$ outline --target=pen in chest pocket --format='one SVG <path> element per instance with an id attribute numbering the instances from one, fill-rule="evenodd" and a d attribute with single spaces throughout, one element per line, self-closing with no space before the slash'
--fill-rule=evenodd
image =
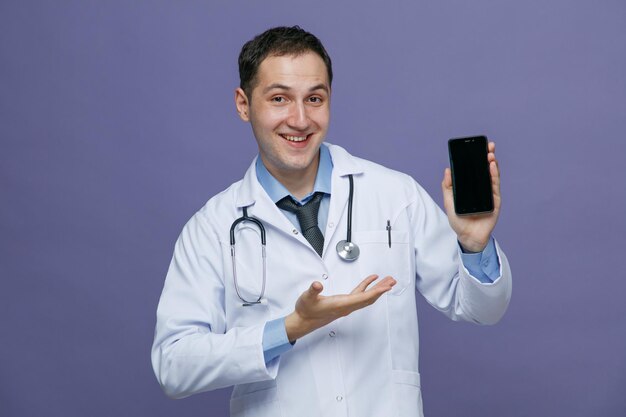
<path id="1" fill-rule="evenodd" d="M 386 228 L 388 233 L 388 245 L 390 249 L 391 247 L 391 227 L 390 220 L 387 220 L 387 224 Z"/>

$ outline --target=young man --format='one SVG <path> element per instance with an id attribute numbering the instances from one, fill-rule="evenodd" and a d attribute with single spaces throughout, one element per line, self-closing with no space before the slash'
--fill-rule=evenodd
<path id="1" fill-rule="evenodd" d="M 352 156 L 340 147 L 323 143 L 329 126 L 332 73 L 331 61 L 318 38 L 297 27 L 270 29 L 244 45 L 239 58 L 241 84 L 235 93 L 236 108 L 242 120 L 250 123 L 260 152 L 242 180 L 213 198 L 187 223 L 177 243 L 157 312 L 157 327 L 151 356 L 157 378 L 168 395 L 178 397 L 234 385 L 231 406 L 232 416 L 414 416 L 422 414 L 418 357 L 418 336 L 415 288 L 434 306 L 453 319 L 488 324 L 497 322 L 507 308 L 511 292 L 511 276 L 507 260 L 491 236 L 500 208 L 499 175 L 493 142 L 488 145 L 495 211 L 487 215 L 456 217 L 453 206 L 450 172 L 446 170 L 442 184 L 447 217 L 411 177 Z M 345 240 L 358 245 L 360 257 L 351 259 L 357 252 Z"/>

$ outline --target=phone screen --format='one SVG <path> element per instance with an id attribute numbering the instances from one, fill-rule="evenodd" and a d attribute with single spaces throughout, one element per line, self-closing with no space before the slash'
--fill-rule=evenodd
<path id="1" fill-rule="evenodd" d="M 455 211 L 459 215 L 473 214 L 493 211 L 493 199 L 488 158 L 487 138 L 483 136 L 449 139 L 448 145 L 452 177 Z"/>

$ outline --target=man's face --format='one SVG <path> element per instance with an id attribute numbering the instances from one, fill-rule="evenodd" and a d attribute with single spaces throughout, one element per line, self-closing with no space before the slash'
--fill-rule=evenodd
<path id="1" fill-rule="evenodd" d="M 242 119 L 250 122 L 259 147 L 260 157 L 267 168 L 278 179 L 287 177 L 313 175 L 317 172 L 319 148 L 325 137 L 329 126 L 330 108 L 330 87 L 326 67 L 321 57 L 311 51 L 300 55 L 271 56 L 261 61 L 256 78 L 256 83 L 249 98 L 240 88 L 236 92 L 236 100 L 237 108 Z"/>

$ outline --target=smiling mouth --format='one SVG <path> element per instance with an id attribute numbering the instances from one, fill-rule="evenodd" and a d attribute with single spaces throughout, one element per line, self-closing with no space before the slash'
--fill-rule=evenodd
<path id="1" fill-rule="evenodd" d="M 287 140 L 291 142 L 302 142 L 306 140 L 311 136 L 309 135 L 301 136 L 297 136 L 287 135 L 281 134 L 280 136 Z"/>

